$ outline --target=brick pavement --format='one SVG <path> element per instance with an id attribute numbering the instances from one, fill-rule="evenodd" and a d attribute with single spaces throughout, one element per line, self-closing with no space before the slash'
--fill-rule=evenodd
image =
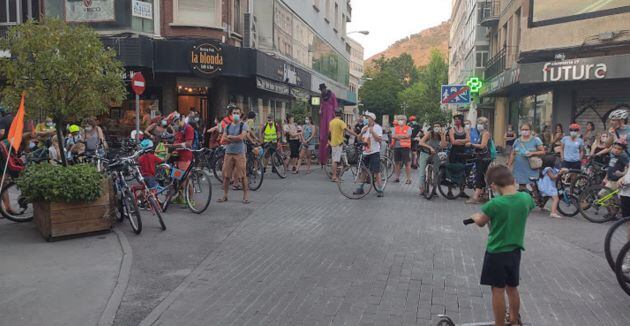
<path id="1" fill-rule="evenodd" d="M 418 199 L 414 185 L 390 184 L 383 199 L 371 195 L 359 201 L 347 200 L 339 194 L 335 184 L 322 180 L 322 176 L 317 173 L 300 179 L 291 176 L 288 180 L 266 179 L 262 190 L 277 192 L 274 196 L 258 196 L 266 201 L 255 201 L 251 215 L 168 296 L 143 321 L 143 325 L 427 325 L 438 314 L 447 313 L 458 321 L 485 321 L 491 319 L 489 288 L 478 285 L 487 230 L 462 226 L 461 220 L 479 208 L 459 201 Z M 629 299 L 618 286 L 602 255 L 598 251 L 607 226 L 589 224 L 581 220 L 551 220 L 538 213 L 530 218 L 522 267 L 523 318 L 534 325 L 630 325 Z M 239 210 L 241 204 L 230 202 L 228 209 Z"/>

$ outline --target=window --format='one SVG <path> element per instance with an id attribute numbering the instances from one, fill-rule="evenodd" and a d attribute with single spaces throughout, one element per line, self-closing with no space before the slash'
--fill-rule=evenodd
<path id="1" fill-rule="evenodd" d="M 521 31 L 521 9 L 518 9 L 515 15 L 515 32 L 516 36 L 515 39 L 515 45 L 514 43 L 515 48 L 514 51 L 516 56 L 518 57 L 520 51 Z"/>
<path id="2" fill-rule="evenodd" d="M 313 8 L 317 11 L 319 11 L 320 1 L 321 0 L 313 0 Z"/>
<path id="3" fill-rule="evenodd" d="M 243 28 L 241 16 L 241 1 L 239 0 L 233 0 L 234 4 L 233 15 L 233 28 L 235 33 L 239 34 L 243 34 Z"/>
<path id="4" fill-rule="evenodd" d="M 19 15 L 18 16 L 19 4 L 20 0 L 0 0 L 0 25 L 13 25 L 19 23 L 18 19 Z"/>
<path id="5" fill-rule="evenodd" d="M 338 3 L 335 3 L 334 10 L 334 24 L 335 30 L 338 30 L 339 28 L 339 7 Z"/>
<path id="6" fill-rule="evenodd" d="M 174 0 L 174 24 L 177 25 L 191 26 L 210 27 L 221 28 L 221 1 L 217 0 Z"/>
<path id="7" fill-rule="evenodd" d="M 328 22 L 330 22 L 331 10 L 331 4 L 330 0 L 326 0 L 325 16 L 325 20 Z"/>
<path id="8" fill-rule="evenodd" d="M 489 56 L 489 53 L 486 51 L 478 51 L 476 54 L 476 68 L 484 68 L 486 67 Z"/>

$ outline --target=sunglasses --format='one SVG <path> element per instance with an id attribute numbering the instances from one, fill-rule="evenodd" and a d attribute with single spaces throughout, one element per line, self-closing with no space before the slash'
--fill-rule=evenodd
<path id="1" fill-rule="evenodd" d="M 577 132 L 580 130 L 576 129 L 570 129 L 570 132 Z"/>

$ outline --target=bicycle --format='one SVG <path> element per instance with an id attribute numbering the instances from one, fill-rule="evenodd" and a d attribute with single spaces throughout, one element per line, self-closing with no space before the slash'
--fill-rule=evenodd
<path id="1" fill-rule="evenodd" d="M 135 164 L 135 159 L 140 152 L 139 152 L 129 157 L 115 159 L 111 161 L 107 161 L 105 166 L 108 173 L 112 180 L 114 201 L 115 201 L 117 214 L 116 218 L 118 222 L 123 222 L 125 218 L 129 219 L 132 229 L 135 234 L 140 234 L 142 230 L 142 222 L 140 212 L 134 195 L 131 188 L 127 182 L 126 178 L 132 178 L 132 170 L 131 166 Z"/>
<path id="2" fill-rule="evenodd" d="M 204 212 L 210 204 L 212 195 L 212 185 L 210 181 L 211 177 L 210 173 L 202 168 L 198 167 L 197 161 L 199 156 L 205 155 L 209 149 L 204 148 L 197 150 L 187 149 L 194 153 L 193 158 L 186 170 L 181 170 L 167 163 L 163 163 L 156 168 L 156 178 L 162 189 L 156 193 L 157 198 L 163 212 L 166 212 L 172 201 L 176 195 L 182 196 L 183 195 L 187 206 L 193 213 L 200 214 Z M 198 201 L 197 197 L 193 198 L 197 194 L 201 194 Z M 203 192 L 207 189 L 207 195 Z"/>
<path id="3" fill-rule="evenodd" d="M 630 217 L 625 217 L 611 225 L 605 237 L 604 249 L 607 262 L 613 271 L 615 270 L 615 262 L 621 250 L 626 243 L 630 242 Z"/>
<path id="4" fill-rule="evenodd" d="M 422 183 L 423 195 L 424 199 L 431 200 L 435 195 L 436 197 L 437 181 L 438 179 L 436 171 L 440 171 L 440 168 L 447 159 L 446 152 L 438 152 L 429 156 L 425 168 L 425 177 Z"/>
<path id="5" fill-rule="evenodd" d="M 614 269 L 618 283 L 625 292 L 630 296 L 630 241 L 628 241 L 621 249 L 615 261 Z"/>
<path id="6" fill-rule="evenodd" d="M 0 213 L 7 219 L 13 222 L 22 223 L 32 221 L 34 217 L 34 211 L 33 206 L 30 200 L 22 195 L 21 191 L 13 179 L 10 179 L 8 183 L 2 189 L 0 193 L 0 198 L 4 198 L 4 200 L 0 200 Z M 8 203 L 8 208 L 5 203 L 6 199 Z"/>
<path id="7" fill-rule="evenodd" d="M 593 223 L 604 223 L 616 219 L 621 210 L 621 201 L 619 197 L 621 189 L 613 190 L 605 186 L 597 185 L 595 186 L 591 186 L 581 193 L 578 202 L 579 211 L 584 218 Z"/>
<path id="8" fill-rule="evenodd" d="M 556 182 L 556 187 L 558 191 L 559 200 L 558 207 L 558 211 L 562 216 L 572 217 L 576 216 L 579 212 L 577 201 L 576 197 L 570 194 L 566 189 L 565 184 L 560 177 Z M 531 190 L 527 188 L 521 188 L 517 191 L 528 193 L 533 198 L 536 205 L 542 209 L 545 209 L 547 203 L 551 197 L 549 196 L 543 196 L 538 187 L 538 177 L 531 177 L 529 186 Z"/>
<path id="9" fill-rule="evenodd" d="M 575 177 L 571 182 L 570 187 L 570 192 L 578 198 L 582 191 L 593 185 L 597 185 L 602 184 L 605 177 L 608 166 L 591 158 L 588 162 L 582 169 Z"/>
<path id="10" fill-rule="evenodd" d="M 370 172 L 363 162 L 364 154 L 362 148 L 365 144 L 356 144 L 359 154 L 356 167 L 355 169 L 353 165 L 346 166 L 339 172 L 337 183 L 339 191 L 347 198 L 357 200 L 367 196 L 373 187 L 377 187 L 377 179 L 375 174 Z M 381 192 L 384 191 L 387 184 L 387 177 L 388 172 L 386 166 L 381 165 L 380 173 L 381 181 Z M 367 185 L 367 191 L 365 188 Z"/>
<path id="11" fill-rule="evenodd" d="M 463 178 L 460 182 L 452 180 L 452 176 L 449 177 L 448 174 L 452 174 L 454 169 L 447 163 L 442 165 L 439 170 L 437 178 L 437 188 L 440 194 L 446 199 L 451 200 L 464 196 L 466 188 L 474 189 L 475 183 L 476 159 L 468 159 L 464 165 Z M 455 195 L 453 190 L 459 190 Z M 450 169 L 450 172 L 446 171 Z"/>
<path id="12" fill-rule="evenodd" d="M 277 174 L 279 178 L 284 179 L 287 177 L 288 166 L 286 154 L 284 152 L 282 143 L 273 143 L 269 142 L 263 144 L 264 156 L 262 161 L 270 159 L 272 167 L 272 172 Z M 266 171 L 268 162 L 263 166 L 263 171 Z"/>
<path id="13" fill-rule="evenodd" d="M 137 164 L 134 164 L 131 171 L 135 180 L 137 181 L 137 184 L 131 187 L 134 196 L 134 200 L 143 207 L 149 210 L 153 215 L 157 216 L 159 222 L 162 230 L 166 230 L 166 226 L 163 219 L 162 214 L 162 209 L 157 198 L 157 191 L 159 191 L 159 185 L 157 189 L 150 189 L 147 184 L 145 178 L 143 177 Z"/>

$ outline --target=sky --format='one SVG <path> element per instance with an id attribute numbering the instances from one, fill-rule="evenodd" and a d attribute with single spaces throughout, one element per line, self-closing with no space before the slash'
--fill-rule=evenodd
<path id="1" fill-rule="evenodd" d="M 450 18 L 452 0 L 388 0 L 384 1 L 370 0 L 352 0 L 351 5 L 353 9 L 352 16 L 352 22 L 347 25 L 347 32 L 367 30 L 371 33 L 367 36 L 355 33 L 349 36 L 361 43 L 365 49 L 365 59 L 382 51 L 395 42 L 410 35 L 440 24 Z"/>

